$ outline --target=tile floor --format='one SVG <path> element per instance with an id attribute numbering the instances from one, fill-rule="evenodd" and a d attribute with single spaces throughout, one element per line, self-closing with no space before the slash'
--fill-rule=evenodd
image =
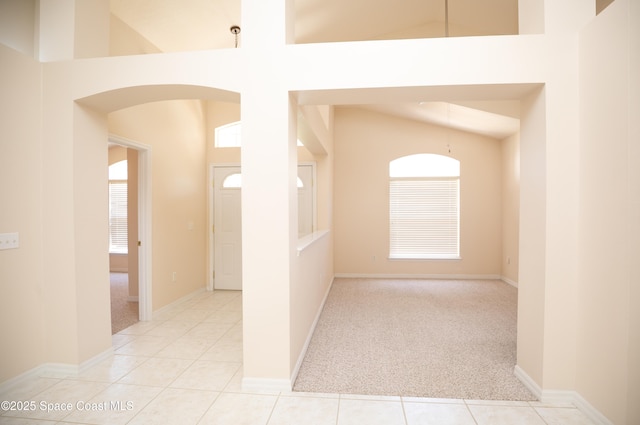
<path id="1" fill-rule="evenodd" d="M 7 394 L 0 395 L 0 400 L 30 401 L 29 409 L 21 411 L 1 411 L 0 424 L 146 424 L 271 425 L 297 424 L 310 425 L 423 425 L 427 424 L 486 425 L 588 425 L 592 423 L 572 405 L 552 406 L 537 402 L 498 402 L 494 401 L 363 396 L 340 394 L 246 392 L 241 389 L 242 365 L 242 316 L 241 293 L 228 291 L 202 293 L 191 299 L 158 315 L 150 322 L 140 322 L 113 336 L 114 356 L 78 376 L 41 376 L 24 383 Z"/>

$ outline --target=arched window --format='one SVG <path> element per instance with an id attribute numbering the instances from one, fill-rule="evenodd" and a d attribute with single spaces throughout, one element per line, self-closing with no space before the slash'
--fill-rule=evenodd
<path id="1" fill-rule="evenodd" d="M 241 188 L 242 186 L 242 177 L 241 173 L 234 173 L 229 175 L 225 178 L 223 182 L 222 187 L 226 189 L 233 188 Z"/>
<path id="2" fill-rule="evenodd" d="M 128 239 L 127 194 L 128 190 L 127 173 L 127 160 L 122 160 L 109 166 L 109 253 L 128 253 Z"/>
<path id="3" fill-rule="evenodd" d="M 460 259 L 459 240 L 459 193 L 460 165 L 459 161 L 446 156 L 433 154 L 417 154 L 399 158 L 390 162 L 389 168 L 390 258 L 401 259 Z"/>
<path id="4" fill-rule="evenodd" d="M 241 122 L 237 121 L 229 124 L 218 127 L 215 130 L 215 139 L 214 146 L 218 148 L 223 147 L 241 147 Z"/>
<path id="5" fill-rule="evenodd" d="M 233 147 L 241 147 L 241 129 L 242 131 L 241 121 L 231 123 L 216 128 L 215 131 L 214 147 L 218 148 Z M 298 138 L 297 142 L 297 146 L 303 146 L 303 144 Z"/>

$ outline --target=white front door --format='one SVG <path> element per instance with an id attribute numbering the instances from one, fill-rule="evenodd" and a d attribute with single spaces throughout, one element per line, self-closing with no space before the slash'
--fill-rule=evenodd
<path id="1" fill-rule="evenodd" d="M 242 246 L 241 242 L 242 236 L 241 213 L 241 176 L 239 167 L 216 167 L 214 173 L 214 258 L 215 276 L 214 283 L 215 289 L 242 290 Z"/>

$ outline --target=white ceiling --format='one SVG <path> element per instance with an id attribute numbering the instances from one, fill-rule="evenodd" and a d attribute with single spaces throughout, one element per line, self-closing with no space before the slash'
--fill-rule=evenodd
<path id="1" fill-rule="evenodd" d="M 377 0 L 373 6 L 371 0 L 295 0 L 295 30 L 297 43 L 438 37 L 445 36 L 445 2 L 448 2 L 448 36 L 517 34 L 517 0 Z M 241 25 L 240 0 L 111 0 L 111 11 L 115 17 L 139 33 L 161 51 L 168 52 L 230 48 L 234 47 L 236 37 L 229 31 L 232 25 Z M 503 138 L 517 131 L 519 124 L 518 101 L 503 101 L 491 102 L 474 100 L 473 102 L 418 102 L 362 105 L 370 109 L 410 119 L 448 126 L 497 138 Z"/>

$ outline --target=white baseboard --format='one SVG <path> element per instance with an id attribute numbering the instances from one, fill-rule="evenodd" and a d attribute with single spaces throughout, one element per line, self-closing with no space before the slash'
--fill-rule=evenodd
<path id="1" fill-rule="evenodd" d="M 32 379 L 41 377 L 58 378 L 75 377 L 88 370 L 97 364 L 113 356 L 113 348 L 109 347 L 108 349 L 78 365 L 59 363 L 45 363 L 37 366 L 23 373 L 0 384 L 0 394 L 8 394 L 13 389 Z"/>
<path id="2" fill-rule="evenodd" d="M 518 288 L 518 282 L 512 280 L 504 276 L 501 276 L 500 279 L 501 280 L 506 283 L 516 288 Z"/>
<path id="3" fill-rule="evenodd" d="M 514 374 L 541 402 L 553 404 L 572 404 L 586 416 L 596 425 L 613 425 L 613 423 L 609 420 L 600 412 L 577 392 L 570 390 L 543 390 L 526 372 L 516 365 L 514 369 Z"/>
<path id="4" fill-rule="evenodd" d="M 360 273 L 336 273 L 334 278 L 360 278 L 383 279 L 431 279 L 454 280 L 501 280 L 502 276 L 495 274 L 380 274 L 372 273 L 374 274 Z"/>
<path id="5" fill-rule="evenodd" d="M 529 391 L 539 400 L 541 400 L 542 394 L 542 389 L 520 366 L 516 365 L 514 368 L 514 374 Z"/>
<path id="6" fill-rule="evenodd" d="M 292 386 L 296 379 L 305 356 L 306 356 L 307 350 L 316 328 L 318 322 L 329 294 L 334 281 L 334 279 L 332 278 L 325 293 L 322 301 L 318 309 L 314 320 L 309 330 L 308 335 L 301 351 L 299 355 L 295 366 L 290 379 Z"/>

